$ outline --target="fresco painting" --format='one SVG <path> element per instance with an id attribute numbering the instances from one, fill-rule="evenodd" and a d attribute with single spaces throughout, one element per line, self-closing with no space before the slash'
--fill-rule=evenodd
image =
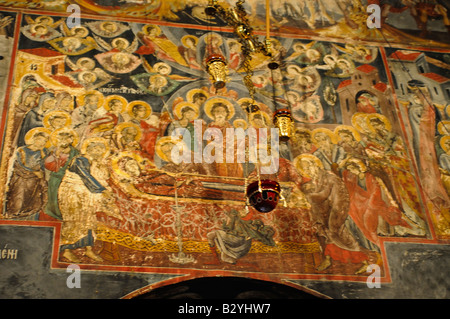
<path id="1" fill-rule="evenodd" d="M 270 1 L 271 28 L 274 33 L 285 34 L 300 34 L 322 38 L 342 38 L 342 34 L 350 35 L 354 39 L 408 45 L 425 45 L 431 47 L 448 47 L 449 42 L 448 37 L 450 23 L 449 12 L 449 4 L 443 0 L 338 0 L 323 0 L 317 1 L 309 0 L 287 1 Z M 208 0 L 187 1 L 183 0 L 160 1 L 132 0 L 105 1 L 101 0 L 76 0 L 71 2 L 66 0 L 36 1 L 27 1 L 19 0 L 11 1 L 1 0 L 0 4 L 10 7 L 46 10 L 60 12 L 71 12 L 70 5 L 77 4 L 84 13 L 111 16 L 150 19 L 154 20 L 207 26 L 212 25 L 220 27 L 225 26 L 224 22 L 218 19 L 212 19 L 205 14 L 205 8 L 208 4 Z M 253 0 L 241 1 L 249 15 L 250 21 L 255 30 L 265 31 L 266 15 L 265 2 Z M 367 6 L 372 4 L 378 5 L 380 9 L 380 22 L 384 27 L 380 29 L 369 29 L 366 24 L 368 14 Z M 234 1 L 219 1 L 223 6 L 233 5 Z"/>
<path id="2" fill-rule="evenodd" d="M 35 11 L 21 13 L 15 40 L 14 71 L 6 98 L 1 164 L 2 220 L 58 225 L 60 237 L 54 240 L 58 247 L 54 265 L 62 267 L 68 263 L 101 266 L 141 266 L 144 271 L 164 272 L 167 267 L 182 273 L 220 271 L 227 273 L 242 272 L 255 277 L 268 273 L 283 278 L 336 275 L 340 279 L 365 281 L 369 264 L 378 264 L 385 275 L 388 271 L 383 245 L 386 240 L 396 242 L 445 240 L 449 238 L 450 170 L 449 52 L 444 50 L 448 43 L 427 39 L 441 48 L 437 51 L 423 51 L 351 41 L 332 42 L 322 38 L 336 35 L 342 27 L 353 29 L 360 2 L 352 1 L 354 12 L 340 17 L 334 16 L 327 0 L 291 2 L 272 8 L 280 32 L 289 36 L 274 36 L 275 54 L 281 63 L 281 68 L 269 71 L 266 58 L 256 55 L 251 60 L 259 112 L 251 116 L 245 111 L 251 97 L 242 80 L 244 73 L 242 51 L 233 34 L 223 30 L 209 28 L 192 2 L 190 22 L 201 20 L 201 27 L 143 21 L 82 18 L 80 26 L 69 28 L 64 17 L 55 13 Z M 272 114 L 278 108 L 291 108 L 296 129 L 289 142 L 280 144 L 279 171 L 261 178 L 275 179 L 281 184 L 283 199 L 274 211 L 265 215 L 246 205 L 245 187 L 257 177 L 257 165 L 249 163 L 179 163 L 173 157 L 173 148 L 181 143 L 192 155 L 215 142 L 203 140 L 199 151 L 194 140 L 197 133 L 213 128 L 225 133 L 227 128 L 273 128 Z M 124 18 L 139 4 L 141 11 L 134 11 L 136 18 L 158 11 L 160 20 L 183 20 L 177 14 L 188 5 L 178 1 L 179 7 L 170 6 L 170 2 L 78 0 L 78 4 L 98 14 L 118 10 Z M 229 64 L 229 80 L 223 89 L 214 89 L 205 70 L 205 59 L 209 51 L 223 53 Z M 408 9 L 425 33 L 419 2 L 406 1 L 394 2 L 384 1 L 384 17 Z M 305 14 L 303 33 L 294 34 L 288 30 L 289 21 Z M 36 9 L 64 11 L 65 1 L 36 3 Z M 434 11 L 448 28 L 443 4 L 436 2 Z M 259 3 L 247 2 L 251 17 L 258 21 Z M 174 137 L 171 133 L 180 128 L 186 128 L 190 136 Z M 366 33 L 359 36 L 377 42 L 379 34 Z M 12 36 L 11 31 L 0 35 L 2 42 Z M 16 16 L 5 12 L 8 21 Z M 306 34 L 320 36 L 316 41 Z"/>

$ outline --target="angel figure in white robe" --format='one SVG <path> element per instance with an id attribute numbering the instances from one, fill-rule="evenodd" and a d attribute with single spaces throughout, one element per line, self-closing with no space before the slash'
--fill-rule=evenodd
<path id="1" fill-rule="evenodd" d="M 86 23 L 86 26 L 95 34 L 101 37 L 106 38 L 116 38 L 118 37 L 126 31 L 130 30 L 130 27 L 128 25 L 114 21 L 94 21 Z"/>
<path id="2" fill-rule="evenodd" d="M 93 35 L 99 46 L 99 50 L 103 52 L 94 56 L 106 71 L 114 73 L 124 74 L 132 72 L 141 64 L 141 60 L 137 56 L 133 54 L 136 50 L 138 46 L 138 40 L 136 37 L 130 45 L 128 40 L 124 38 L 115 38 L 110 44 L 100 37 Z"/>
<path id="3" fill-rule="evenodd" d="M 96 42 L 93 38 L 89 36 L 89 30 L 85 27 L 80 25 L 70 28 L 64 22 L 60 24 L 60 28 L 64 36 L 53 39 L 48 42 L 52 47 L 63 54 L 71 56 L 84 54 L 94 49 L 98 49 L 98 46 Z"/>
<path id="4" fill-rule="evenodd" d="M 61 36 L 62 34 L 55 29 L 65 20 L 61 19 L 56 22 L 51 17 L 47 16 L 40 16 L 34 19 L 26 14 L 25 16 L 25 20 L 28 24 L 21 28 L 22 33 L 31 40 L 39 42 L 45 42 L 56 38 Z"/>
<path id="5" fill-rule="evenodd" d="M 372 62 L 376 59 L 378 55 L 378 51 L 377 47 L 372 47 L 360 45 L 356 45 L 348 43 L 343 47 L 333 43 L 333 47 L 346 56 L 348 56 L 352 60 L 359 63 L 367 64 Z"/>
<path id="6" fill-rule="evenodd" d="M 152 66 L 142 57 L 143 65 L 144 69 L 148 72 L 131 76 L 131 78 L 140 89 L 152 95 L 160 96 L 164 96 L 171 93 L 179 86 L 181 82 L 192 81 L 197 79 L 191 78 L 176 74 L 172 74 L 172 69 L 170 65 L 164 62 L 160 62 L 156 63 Z"/>
<path id="7" fill-rule="evenodd" d="M 72 71 L 66 73 L 72 80 L 79 83 L 84 86 L 86 90 L 93 90 L 103 86 L 110 82 L 114 78 L 102 69 L 97 67 L 94 60 L 88 57 L 84 57 L 80 58 L 75 63 L 69 59 L 71 58 L 66 57 L 65 63 L 70 67 Z"/>

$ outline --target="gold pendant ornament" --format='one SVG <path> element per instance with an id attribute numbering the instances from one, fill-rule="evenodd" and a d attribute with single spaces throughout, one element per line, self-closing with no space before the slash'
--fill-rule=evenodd
<path id="1" fill-rule="evenodd" d="M 228 80 L 228 72 L 226 60 L 223 56 L 218 54 L 215 54 L 208 57 L 206 61 L 206 69 L 209 75 L 210 75 L 210 79 L 216 89 L 222 89 L 225 85 Z"/>
<path id="2" fill-rule="evenodd" d="M 279 129 L 279 137 L 281 141 L 288 141 L 290 138 L 292 134 L 293 130 L 293 121 L 291 113 L 288 109 L 280 109 L 274 112 L 273 121 L 275 127 Z"/>

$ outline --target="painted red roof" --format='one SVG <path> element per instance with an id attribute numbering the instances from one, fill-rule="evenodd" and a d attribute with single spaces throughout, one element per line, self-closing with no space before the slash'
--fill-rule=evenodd
<path id="1" fill-rule="evenodd" d="M 373 66 L 368 64 L 364 64 L 360 66 L 356 68 L 356 69 L 365 73 L 369 73 L 375 70 L 378 70 Z"/>
<path id="2" fill-rule="evenodd" d="M 423 53 L 419 52 L 417 52 L 403 51 L 399 50 L 391 54 L 389 58 L 394 59 L 408 61 L 414 61 Z"/>
<path id="3" fill-rule="evenodd" d="M 450 79 L 447 78 L 438 74 L 429 72 L 431 73 L 424 73 L 420 74 L 422 75 L 437 82 L 442 83 L 449 81 Z"/>
<path id="4" fill-rule="evenodd" d="M 51 77 L 62 84 L 69 87 L 74 88 L 82 88 L 84 87 L 80 84 L 73 81 L 70 77 L 63 75 L 52 75 Z"/>
<path id="5" fill-rule="evenodd" d="M 345 87 L 351 84 L 352 82 L 352 80 L 350 79 L 345 80 L 341 81 L 338 87 L 338 89 Z"/>
<path id="6" fill-rule="evenodd" d="M 373 86 L 376 89 L 381 92 L 385 92 L 388 87 L 385 83 L 381 82 L 379 82 Z"/>
<path id="7" fill-rule="evenodd" d="M 62 56 L 64 55 L 56 51 L 45 48 L 35 48 L 33 49 L 24 49 L 19 51 L 26 53 L 31 54 L 42 57 L 51 57 Z"/>

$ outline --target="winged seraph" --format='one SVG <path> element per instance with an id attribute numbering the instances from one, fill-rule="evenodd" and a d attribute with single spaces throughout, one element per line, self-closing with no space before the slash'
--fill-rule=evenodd
<path id="1" fill-rule="evenodd" d="M 98 54 L 94 56 L 103 68 L 107 71 L 114 73 L 124 74 L 129 73 L 133 71 L 141 64 L 141 60 L 136 56 L 132 54 L 124 52 L 116 51 L 113 50 L 108 52 Z"/>
<path id="2" fill-rule="evenodd" d="M 25 20 L 28 24 L 20 28 L 24 35 L 31 40 L 39 42 L 45 42 L 56 38 L 61 36 L 62 34 L 55 29 L 63 22 L 63 19 L 54 22 L 53 18 L 46 16 L 40 16 L 35 19 L 31 18 L 30 16 L 26 15 Z M 3 19 L 8 18 L 7 16 Z"/>
<path id="3" fill-rule="evenodd" d="M 343 47 L 336 44 L 332 44 L 337 50 L 351 58 L 354 61 L 360 63 L 365 63 L 365 64 L 373 62 L 377 58 L 378 54 L 378 50 L 376 47 L 372 47 L 360 45 L 355 45 L 348 43 Z"/>
<path id="4" fill-rule="evenodd" d="M 141 57 L 142 63 L 142 65 L 149 75 L 150 74 L 159 74 L 172 80 L 180 82 L 183 82 L 196 80 L 196 78 L 187 77 L 180 75 L 176 74 L 172 74 L 172 68 L 167 63 L 163 62 L 158 62 L 151 66 L 149 62 L 143 57 Z"/>
<path id="5" fill-rule="evenodd" d="M 80 58 L 75 63 L 69 58 L 67 56 L 65 61 L 72 71 L 66 73 L 73 81 L 82 85 L 88 90 L 96 89 L 110 82 L 114 78 L 106 72 L 100 68 L 96 67 L 95 60 L 88 57 L 84 57 Z"/>
<path id="6" fill-rule="evenodd" d="M 66 55 L 70 56 L 83 54 L 99 47 L 96 42 L 93 38 L 89 36 L 89 30 L 85 27 L 81 25 L 70 28 L 63 21 L 60 26 L 63 36 L 47 41 L 50 45 L 58 51 Z"/>
<path id="7" fill-rule="evenodd" d="M 98 45 L 98 50 L 104 52 L 122 52 L 131 54 L 134 53 L 137 49 L 139 44 L 139 40 L 136 36 L 131 44 L 130 43 L 126 38 L 124 38 L 120 37 L 116 38 L 109 43 L 100 37 L 95 35 L 94 34 L 94 38 Z"/>
<path id="8" fill-rule="evenodd" d="M 161 29 L 158 25 L 149 24 L 142 27 L 142 31 L 138 32 L 137 36 L 143 44 L 135 53 L 142 55 L 149 55 L 151 54 L 155 56 L 160 60 L 164 62 L 173 62 L 185 67 L 189 67 L 184 57 L 180 53 L 177 45 L 171 41 L 168 37 L 163 34 Z"/>
<path id="9" fill-rule="evenodd" d="M 128 25 L 114 21 L 95 21 L 91 22 L 87 22 L 86 25 L 93 33 L 101 37 L 108 38 L 115 38 L 119 36 L 125 32 L 131 29 Z"/>

